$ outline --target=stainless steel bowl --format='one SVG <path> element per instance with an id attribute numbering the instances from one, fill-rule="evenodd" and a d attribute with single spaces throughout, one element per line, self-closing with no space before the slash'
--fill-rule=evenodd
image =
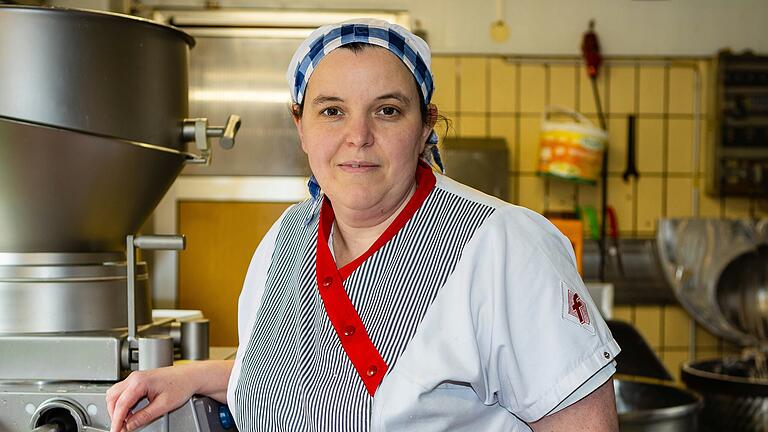
<path id="1" fill-rule="evenodd" d="M 692 391 L 660 383 L 614 379 L 614 389 L 616 396 L 616 404 L 619 417 L 620 428 L 621 432 L 694 432 L 698 430 L 698 415 L 703 405 L 701 397 Z"/>
<path id="2" fill-rule="evenodd" d="M 685 384 L 704 396 L 706 407 L 702 414 L 702 431 L 709 432 L 768 432 L 768 379 L 762 377 L 753 358 L 735 359 L 716 359 L 687 363 L 682 367 L 681 378 Z"/>
<path id="3" fill-rule="evenodd" d="M 755 346 L 768 338 L 768 221 L 705 219 L 660 219 L 657 235 L 657 244 L 666 277 L 681 304 L 697 322 L 715 334 L 744 346 Z"/>
<path id="4" fill-rule="evenodd" d="M 73 9 L 18 6 L 0 6 L 0 116 L 48 126 L 157 145 L 184 151 L 184 143 L 181 139 L 181 123 L 188 115 L 188 54 L 195 41 L 192 37 L 178 29 L 140 18 L 117 14 Z"/>

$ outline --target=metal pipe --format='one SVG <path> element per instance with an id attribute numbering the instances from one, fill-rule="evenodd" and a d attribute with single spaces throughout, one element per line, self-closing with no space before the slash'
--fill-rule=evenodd
<path id="1" fill-rule="evenodd" d="M 136 271 L 135 266 L 135 256 L 136 252 L 134 244 L 134 236 L 129 234 L 126 238 L 127 278 L 127 292 L 128 338 L 129 348 L 135 348 L 137 330 L 136 326 L 135 307 L 135 284 L 136 280 L 135 275 Z"/>
<path id="2" fill-rule="evenodd" d="M 182 358 L 189 360 L 207 360 L 209 357 L 209 319 L 196 319 L 181 322 L 181 344 Z"/>

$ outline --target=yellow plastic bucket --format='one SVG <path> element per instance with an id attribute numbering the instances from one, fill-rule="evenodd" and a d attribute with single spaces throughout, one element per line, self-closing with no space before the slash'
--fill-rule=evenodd
<path id="1" fill-rule="evenodd" d="M 607 133 L 595 125 L 579 112 L 559 106 L 548 106 L 542 117 L 539 154 L 538 174 L 551 176 L 574 181 L 593 184 L 597 182 L 600 174 L 603 154 L 607 140 Z M 557 118 L 567 117 L 569 121 L 555 120 Z"/>

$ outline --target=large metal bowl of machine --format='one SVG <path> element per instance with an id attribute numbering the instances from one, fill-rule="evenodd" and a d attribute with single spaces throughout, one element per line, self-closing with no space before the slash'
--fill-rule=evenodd
<path id="1" fill-rule="evenodd" d="M 696 321 L 711 332 L 744 348 L 740 356 L 693 361 L 682 365 L 681 376 L 683 382 L 704 397 L 705 408 L 702 412 L 702 431 L 768 431 L 768 368 L 766 361 L 768 334 L 768 220 L 690 219 L 661 219 L 657 234 L 657 245 L 666 277 L 681 304 Z"/>
<path id="2" fill-rule="evenodd" d="M 132 16 L 71 9 L 22 6 L 0 6 L 0 232 L 0 400 L 0 431 L 46 430 L 63 432 L 100 431 L 110 426 L 103 395 L 107 388 L 133 370 L 172 363 L 175 351 L 192 352 L 201 359 L 207 355 L 206 337 L 189 338 L 189 334 L 202 335 L 198 328 L 184 336 L 181 328 L 206 327 L 207 321 L 182 325 L 172 319 L 153 320 L 147 264 L 135 261 L 137 249 L 182 249 L 182 236 L 141 236 L 137 232 L 187 163 L 207 163 L 210 156 L 210 138 L 218 138 L 222 147 L 231 148 L 241 121 L 232 115 L 224 127 L 210 127 L 205 119 L 188 119 L 188 56 L 195 39 L 178 29 Z M 211 412 L 220 428 L 218 408 L 211 400 L 196 398 L 148 430 L 199 430 L 200 425 Z"/>

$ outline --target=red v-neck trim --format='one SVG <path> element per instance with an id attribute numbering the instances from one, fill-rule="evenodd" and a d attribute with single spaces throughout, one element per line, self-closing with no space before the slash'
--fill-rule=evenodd
<path id="1" fill-rule="evenodd" d="M 316 249 L 316 283 L 327 315 L 344 350 L 362 381 L 369 395 L 373 397 L 387 371 L 388 366 L 374 345 L 360 317 L 350 299 L 343 285 L 343 281 L 368 258 L 378 250 L 398 232 L 415 213 L 435 186 L 436 178 L 428 166 L 420 162 L 417 168 L 416 175 L 417 188 L 413 195 L 400 213 L 368 250 L 362 255 L 339 270 L 328 246 L 328 240 L 334 217 L 332 209 L 327 200 L 322 203 Z"/>
<path id="2" fill-rule="evenodd" d="M 370 247 L 361 255 L 338 270 L 342 280 L 346 279 L 353 272 L 364 262 L 397 234 L 405 225 L 421 206 L 435 186 L 436 180 L 431 168 L 420 160 L 416 172 L 416 190 L 406 205 L 393 221 Z M 319 233 L 327 246 L 335 215 L 327 198 L 323 203 L 320 216 Z"/>

